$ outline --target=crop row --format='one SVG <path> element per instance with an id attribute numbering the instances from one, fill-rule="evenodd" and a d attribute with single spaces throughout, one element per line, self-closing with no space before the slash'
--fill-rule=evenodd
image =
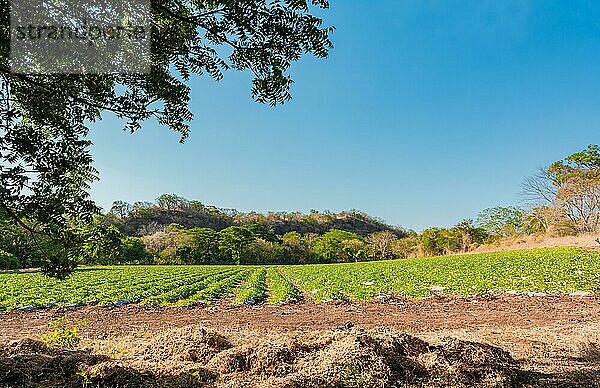
<path id="1" fill-rule="evenodd" d="M 246 283 L 239 287 L 235 291 L 235 302 L 239 304 L 247 303 L 252 304 L 263 301 L 266 295 L 266 268 L 260 268 L 253 271 L 249 278 L 247 279 Z"/>
<path id="2" fill-rule="evenodd" d="M 438 291 L 448 295 L 467 295 L 491 291 L 550 292 L 598 291 L 600 282 L 600 254 L 573 248 L 555 248 L 403 260 L 324 265 L 250 267 L 220 266 L 134 266 L 85 268 L 78 270 L 65 281 L 50 279 L 38 273 L 0 274 L 0 309 L 7 310 L 18 308 L 30 309 L 44 306 L 94 304 L 104 305 L 134 303 L 181 306 L 209 302 L 235 295 L 234 304 L 266 302 L 275 303 L 299 299 L 302 291 L 317 302 L 332 300 L 368 300 L 380 295 L 400 293 L 410 297 L 424 297 Z"/>
<path id="3" fill-rule="evenodd" d="M 70 305 L 94 303 L 105 305 L 117 302 L 134 302 L 157 295 L 186 284 L 191 284 L 216 274 L 232 271 L 230 267 L 112 267 L 108 268 L 97 268 L 80 270 L 63 282 L 47 278 L 39 274 L 19 274 L 1 275 L 3 286 L 0 295 L 0 308 L 9 310 L 15 308 L 29 308 L 52 305 Z"/>
<path id="4" fill-rule="evenodd" d="M 278 269 L 272 267 L 267 270 L 267 280 L 269 297 L 268 302 L 273 303 L 283 302 L 291 300 L 298 300 L 300 297 L 300 291 L 280 273 Z"/>
<path id="5" fill-rule="evenodd" d="M 174 306 L 186 306 L 198 303 L 204 303 L 208 302 L 229 296 L 242 280 L 246 278 L 250 272 L 250 270 L 245 269 L 234 274 L 228 277 L 210 284 L 205 288 L 185 299 L 179 300 Z"/>
<path id="6" fill-rule="evenodd" d="M 301 286 L 318 302 L 334 299 L 344 299 L 367 300 L 383 294 L 394 292 L 417 298 L 432 295 L 432 289 L 450 295 L 457 295 L 461 296 L 492 291 L 547 292 L 567 293 L 577 291 L 597 291 L 600 281 L 600 254 L 573 248 L 551 248 L 493 253 L 462 255 L 428 258 L 333 265 L 320 265 L 288 266 L 283 269 L 288 278 Z"/>

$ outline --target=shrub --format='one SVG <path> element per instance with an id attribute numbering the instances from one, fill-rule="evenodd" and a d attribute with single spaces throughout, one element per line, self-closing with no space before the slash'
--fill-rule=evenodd
<path id="1" fill-rule="evenodd" d="M 20 263 L 16 256 L 10 253 L 0 250 L 0 270 L 4 270 L 17 269 L 20 267 Z"/>
<path id="2" fill-rule="evenodd" d="M 85 320 L 73 323 L 69 322 L 65 316 L 61 318 L 51 319 L 48 326 L 53 331 L 47 334 L 41 336 L 41 340 L 48 345 L 60 348 L 64 348 L 73 349 L 78 345 L 81 339 L 79 335 L 79 329 L 87 326 L 87 321 Z"/>
<path id="3" fill-rule="evenodd" d="M 144 243 L 142 239 L 137 237 L 132 237 L 126 236 L 122 238 L 122 249 L 120 261 L 121 263 L 142 264 L 146 264 L 150 262 L 151 258 L 150 254 L 146 251 Z"/>

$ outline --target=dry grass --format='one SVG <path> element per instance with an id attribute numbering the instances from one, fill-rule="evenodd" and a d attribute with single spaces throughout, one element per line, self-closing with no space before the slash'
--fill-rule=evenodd
<path id="1" fill-rule="evenodd" d="M 431 387 L 477 386 L 482 387 L 596 387 L 600 381 L 600 306 L 594 297 L 563 297 L 505 297 L 431 300 L 414 302 L 405 299 L 401 305 L 378 303 L 319 305 L 306 304 L 281 307 L 261 306 L 251 308 L 169 309 L 141 310 L 133 306 L 113 309 L 84 309 L 67 312 L 71 319 L 87 318 L 91 324 L 81 332 L 82 339 L 77 350 L 69 351 L 50 348 L 26 337 L 37 338 L 48 330 L 46 324 L 50 316 L 68 314 L 62 310 L 3 315 L 0 337 L 0 387 L 83 387 L 172 387 Z"/>
<path id="2" fill-rule="evenodd" d="M 575 236 L 567 236 L 557 237 L 542 235 L 537 235 L 521 236 L 505 238 L 493 244 L 483 245 L 475 249 L 473 252 L 480 253 L 539 248 L 574 247 L 595 250 L 600 250 L 600 245 L 595 240 L 600 237 L 600 234 L 597 233 L 593 234 L 582 234 Z"/>
<path id="3" fill-rule="evenodd" d="M 447 340 L 438 345 L 431 345 L 415 337 L 387 329 L 359 329 L 301 332 L 246 338 L 233 345 L 231 340 L 218 333 L 202 328 L 187 328 L 165 331 L 120 359 L 111 359 L 105 355 L 96 355 L 92 349 L 73 351 L 66 351 L 49 348 L 37 341 L 25 340 L 14 342 L 3 351 L 0 360 L 0 385 L 11 387 L 37 385 L 75 387 L 87 383 L 93 386 L 167 386 L 178 387 L 201 386 L 232 387 L 349 387 L 421 386 L 440 387 L 453 386 L 508 387 L 522 382 L 524 376 L 509 353 L 493 346 L 453 339 Z"/>

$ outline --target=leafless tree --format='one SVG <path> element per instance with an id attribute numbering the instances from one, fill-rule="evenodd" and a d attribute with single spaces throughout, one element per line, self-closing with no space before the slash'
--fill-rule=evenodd
<path id="1" fill-rule="evenodd" d="M 378 259 L 385 259 L 389 258 L 392 252 L 392 243 L 397 239 L 395 234 L 389 231 L 379 231 L 381 232 L 376 232 L 370 235 L 368 239 L 372 249 Z"/>
<path id="2" fill-rule="evenodd" d="M 589 179 L 581 178 L 570 180 L 563 184 L 557 192 L 556 205 L 563 209 L 570 220 L 576 225 L 578 230 L 584 232 L 593 232 L 597 230 L 600 225 L 600 182 L 595 179 Z"/>
<path id="3" fill-rule="evenodd" d="M 541 167 L 537 173 L 524 179 L 522 183 L 522 188 L 521 195 L 527 203 L 534 206 L 543 205 L 552 205 L 557 195 L 557 187 L 554 185 L 552 176 L 548 173 L 549 172 Z"/>

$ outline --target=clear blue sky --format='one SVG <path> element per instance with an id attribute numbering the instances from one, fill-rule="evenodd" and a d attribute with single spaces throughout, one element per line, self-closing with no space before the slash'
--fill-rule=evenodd
<path id="1" fill-rule="evenodd" d="M 304 59 L 293 67 L 293 101 L 274 109 L 251 101 L 249 74 L 229 72 L 219 84 L 204 76 L 192 80 L 192 134 L 185 144 L 178 144 L 178 135 L 151 122 L 133 136 L 120 130 L 120 123 L 109 117 L 93 126 L 92 135 L 94 159 L 102 178 L 93 188 L 93 198 L 106 208 L 114 200 L 152 200 L 162 193 L 175 193 L 210 204 L 242 210 L 296 211 L 360 209 L 394 224 L 419 230 L 429 226 L 450 226 L 465 218 L 474 218 L 481 209 L 497 205 L 518 204 L 521 179 L 551 162 L 600 140 L 600 1 L 515 1 L 333 0 L 331 10 L 323 14 L 327 24 L 337 26 L 333 39 L 335 46 L 328 60 Z"/>

